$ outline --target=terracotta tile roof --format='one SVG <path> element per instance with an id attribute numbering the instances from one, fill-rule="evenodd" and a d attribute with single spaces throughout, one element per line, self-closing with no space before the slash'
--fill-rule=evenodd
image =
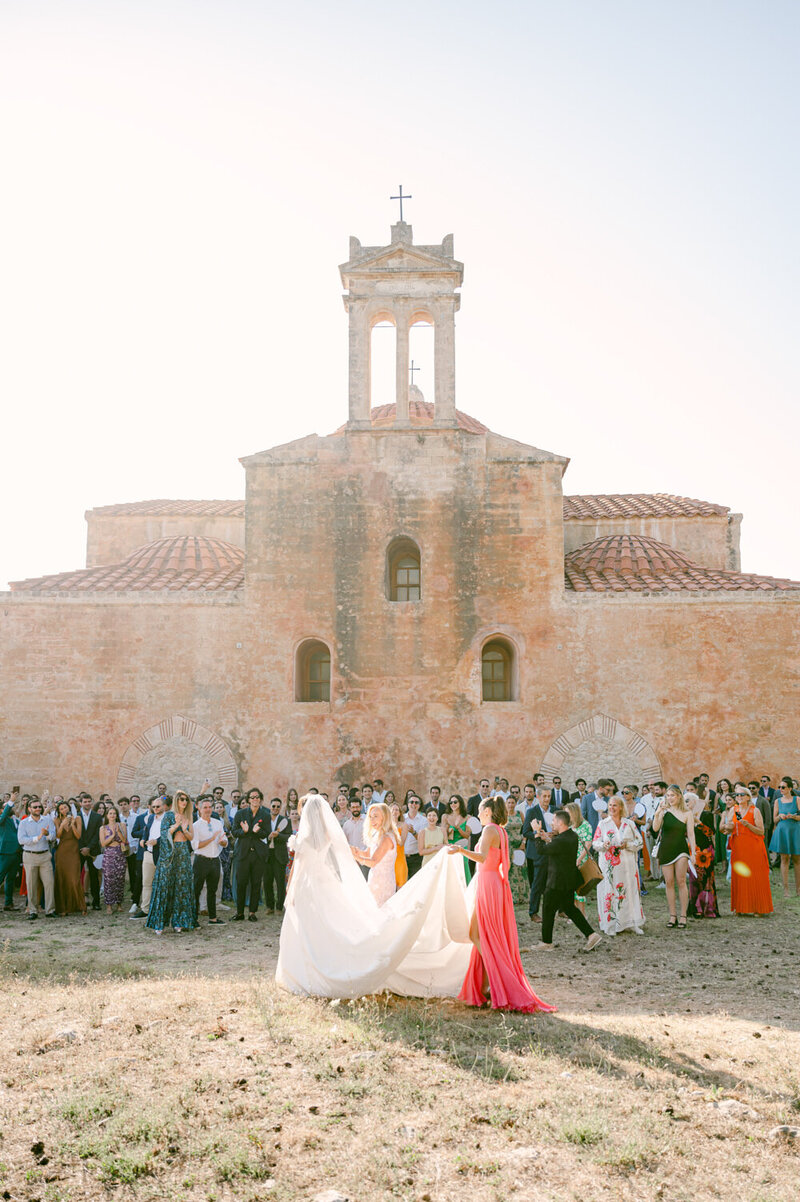
<path id="1" fill-rule="evenodd" d="M 765 591 L 800 590 L 800 582 L 703 567 L 695 563 L 671 546 L 644 536 L 622 534 L 601 537 L 578 548 L 565 556 L 565 583 L 567 590 L 583 592 L 730 591 Z"/>
<path id="2" fill-rule="evenodd" d="M 244 516 L 244 500 L 179 500 L 157 499 L 101 506 L 87 511 L 87 516 L 117 516 L 134 515 L 157 516 Z"/>
<path id="3" fill-rule="evenodd" d="M 563 497 L 564 520 L 649 517 L 686 517 L 727 515 L 730 511 L 728 507 L 695 499 L 662 493 L 646 494 L 567 495 Z"/>
<path id="4" fill-rule="evenodd" d="M 409 418 L 413 426 L 432 426 L 434 418 L 434 404 L 423 399 L 415 399 L 412 394 L 409 403 Z M 374 428 L 388 428 L 394 425 L 396 410 L 396 405 L 392 403 L 371 408 L 371 423 Z M 457 427 L 473 434 L 489 433 L 489 429 L 476 419 L 456 409 Z M 343 425 L 334 431 L 335 436 L 344 433 L 347 428 Z"/>
<path id="5" fill-rule="evenodd" d="M 244 550 L 217 538 L 178 536 L 158 540 L 138 548 L 120 564 L 79 570 L 10 583 L 12 592 L 31 592 L 37 594 L 160 591 L 233 590 L 242 586 L 244 578 Z"/>

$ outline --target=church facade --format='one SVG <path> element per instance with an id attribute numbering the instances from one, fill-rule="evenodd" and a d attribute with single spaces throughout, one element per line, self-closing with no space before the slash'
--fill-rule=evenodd
<path id="1" fill-rule="evenodd" d="M 503 775 L 523 784 L 536 769 L 565 780 L 610 773 L 619 780 L 685 779 L 690 772 L 780 775 L 796 764 L 800 661 L 800 583 L 741 572 L 738 516 L 717 504 L 664 494 L 569 496 L 561 488 L 568 460 L 499 434 L 455 408 L 455 324 L 463 273 L 450 236 L 437 246 L 414 245 L 410 226 L 399 222 L 385 247 L 365 247 L 351 238 L 349 261 L 340 267 L 349 321 L 349 410 L 347 423 L 330 435 L 307 437 L 245 458 L 246 500 L 139 501 L 89 511 L 86 567 L 17 583 L 3 596 L 0 644 L 4 698 L 0 738 L 0 786 L 147 793 L 159 779 L 197 789 L 206 775 L 227 788 L 257 783 L 268 795 L 380 777 L 399 794 L 409 788 L 471 789 L 479 776 Z M 389 321 L 396 331 L 396 399 L 394 405 L 370 405 L 370 334 L 376 323 Z M 432 403 L 409 383 L 409 332 L 419 321 L 434 327 L 435 382 Z"/>

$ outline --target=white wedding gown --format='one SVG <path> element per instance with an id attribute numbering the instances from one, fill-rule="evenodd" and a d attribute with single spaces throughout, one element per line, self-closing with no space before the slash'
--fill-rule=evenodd
<path id="1" fill-rule="evenodd" d="M 384 990 L 410 996 L 456 996 L 462 985 L 470 958 L 469 924 L 471 908 L 461 857 L 439 853 L 379 908 L 352 854 L 339 824 L 326 800 L 313 796 L 305 802 L 296 839 L 292 877 L 286 899 L 276 977 L 277 983 L 293 993 L 332 998 L 354 998 Z"/>

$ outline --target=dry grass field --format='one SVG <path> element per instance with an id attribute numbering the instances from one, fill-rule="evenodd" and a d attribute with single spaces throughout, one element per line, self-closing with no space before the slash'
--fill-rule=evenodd
<path id="1" fill-rule="evenodd" d="M 575 929 L 558 926 L 554 953 L 524 953 L 524 961 L 539 995 L 560 1007 L 556 1015 L 532 1017 L 473 1012 L 457 1003 L 378 997 L 338 1004 L 286 996 L 273 983 L 280 923 L 264 916 L 260 922 L 157 937 L 125 917 L 90 916 L 30 924 L 19 914 L 0 918 L 0 988 L 4 1013 L 0 1063 L 0 1198 L 36 1202 L 101 1199 L 191 1202 L 312 1199 L 324 1189 L 337 1189 L 353 1202 L 398 1199 L 420 1202 L 535 1200 L 796 1200 L 800 1195 L 800 1141 L 769 1135 L 778 1124 L 800 1124 L 800 901 L 779 899 L 774 917 L 695 923 L 685 935 L 666 930 L 663 892 L 647 897 L 648 934 L 621 936 L 584 956 Z M 536 939 L 523 909 L 518 914 L 523 945 Z"/>

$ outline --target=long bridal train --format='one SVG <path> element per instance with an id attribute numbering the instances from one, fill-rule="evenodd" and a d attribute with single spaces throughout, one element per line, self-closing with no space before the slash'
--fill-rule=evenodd
<path id="1" fill-rule="evenodd" d="M 435 856 L 382 906 L 378 907 L 328 803 L 314 796 L 305 802 L 296 839 L 294 863 L 281 932 L 276 981 L 293 993 L 330 998 L 354 998 L 386 989 L 407 996 L 456 996 L 461 988 L 470 959 L 469 927 L 472 893 L 466 886 L 461 858 L 442 853 Z"/>

